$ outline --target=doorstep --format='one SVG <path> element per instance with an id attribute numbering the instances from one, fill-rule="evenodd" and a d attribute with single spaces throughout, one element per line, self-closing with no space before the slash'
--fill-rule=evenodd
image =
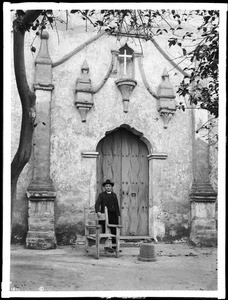
<path id="1" fill-rule="evenodd" d="M 150 236 L 120 236 L 120 246 L 123 247 L 137 247 L 142 243 L 150 243 L 154 241 L 154 239 Z"/>

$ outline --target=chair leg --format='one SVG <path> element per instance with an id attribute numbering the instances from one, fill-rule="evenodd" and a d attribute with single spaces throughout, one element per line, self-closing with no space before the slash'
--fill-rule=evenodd
<path id="1" fill-rule="evenodd" d="M 119 258 L 120 244 L 120 235 L 119 228 L 117 228 L 116 231 L 116 257 Z"/>
<path id="2" fill-rule="evenodd" d="M 89 251 L 88 240 L 86 240 L 85 245 L 85 250 L 84 248 L 85 252 L 85 256 L 86 254 L 87 256 Z"/>
<path id="3" fill-rule="evenodd" d="M 95 258 L 98 259 L 99 259 L 99 252 L 100 248 L 99 250 L 100 246 L 99 244 L 100 244 L 99 234 L 97 231 L 96 239 L 95 254 Z"/>
<path id="4" fill-rule="evenodd" d="M 99 242 L 96 246 L 96 250 L 94 251 L 96 251 L 95 256 L 96 259 L 99 259 Z"/>

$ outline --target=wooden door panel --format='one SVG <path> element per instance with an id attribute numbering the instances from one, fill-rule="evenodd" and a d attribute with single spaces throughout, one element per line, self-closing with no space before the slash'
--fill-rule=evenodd
<path id="1" fill-rule="evenodd" d="M 115 132 L 108 135 L 99 142 L 97 149 L 99 153 L 97 165 L 97 195 L 104 190 L 102 188 L 102 183 L 107 179 L 109 179 L 115 183 L 113 190 L 117 195 L 119 201 L 120 201 L 121 185 L 121 142 L 120 135 Z"/>
<path id="2" fill-rule="evenodd" d="M 148 161 L 147 157 L 148 151 L 146 146 L 137 136 L 125 129 L 121 128 L 113 132 L 100 141 L 98 145 L 97 150 L 100 154 L 98 158 L 97 176 L 98 180 L 98 194 L 102 189 L 101 187 L 103 180 L 110 179 L 115 182 L 114 191 L 117 194 L 120 206 L 122 225 L 121 235 L 148 235 L 148 205 L 149 201 L 148 196 Z"/>
<path id="3" fill-rule="evenodd" d="M 134 164 L 133 155 L 135 146 L 134 144 L 134 140 L 131 136 L 128 131 L 122 129 L 122 176 L 124 184 L 123 187 L 123 199 L 122 197 L 123 205 L 122 205 L 124 212 L 124 216 L 127 221 L 125 226 L 123 226 L 122 233 L 124 235 L 136 235 L 137 233 L 138 222 L 137 221 L 137 202 L 136 197 L 132 197 L 132 193 L 136 192 L 133 184 L 135 175 L 136 176 L 135 172 L 137 168 L 137 164 L 138 163 Z"/>
<path id="4" fill-rule="evenodd" d="M 130 226 L 132 222 L 131 218 L 131 214 L 129 212 L 130 206 L 131 208 L 130 187 L 130 177 L 129 179 L 131 169 L 130 160 L 129 161 L 130 153 L 130 147 L 128 147 L 128 138 L 127 131 L 122 129 L 120 131 L 121 134 L 122 146 L 122 195 L 121 204 L 122 202 L 121 208 L 122 206 L 121 213 L 122 225 L 122 229 L 121 234 L 124 235 L 129 235 L 130 230 Z"/>
<path id="5" fill-rule="evenodd" d="M 146 203 L 148 203 L 148 184 L 146 185 L 148 182 L 148 162 L 147 157 L 148 151 L 144 143 L 137 137 L 132 133 L 122 128 L 122 180 L 123 184 L 122 186 L 123 190 L 122 197 L 122 207 L 123 219 L 128 220 L 124 222 L 122 232 L 123 235 L 148 235 L 148 211 Z"/>
<path id="6" fill-rule="evenodd" d="M 121 193 L 122 189 L 121 172 L 121 137 L 118 132 L 119 131 L 115 131 L 114 133 L 113 131 L 113 144 L 111 145 L 113 154 L 113 176 L 111 179 L 115 184 L 113 188 L 113 190 L 117 195 L 118 200 L 120 206 Z"/>
<path id="7" fill-rule="evenodd" d="M 129 158 L 131 166 L 130 179 L 131 185 L 130 190 L 131 206 L 129 212 L 132 216 L 130 230 L 129 234 L 132 235 L 138 235 L 139 227 L 140 225 L 139 220 L 138 209 L 140 198 L 139 199 L 139 194 L 138 177 L 140 173 L 140 162 L 138 158 L 140 149 L 139 147 L 138 140 L 135 136 L 131 135 L 129 137 L 129 145 L 131 145 L 131 155 Z"/>
<path id="8" fill-rule="evenodd" d="M 97 186 L 96 184 L 97 192 L 97 197 L 102 191 L 103 175 L 103 171 L 102 167 L 103 161 L 102 163 L 103 158 L 102 153 L 102 146 L 104 141 L 102 140 L 98 143 L 97 150 L 99 153 L 97 160 Z"/>

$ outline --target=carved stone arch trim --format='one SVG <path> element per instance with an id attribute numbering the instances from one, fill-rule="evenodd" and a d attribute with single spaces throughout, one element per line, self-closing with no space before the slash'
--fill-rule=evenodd
<path id="1" fill-rule="evenodd" d="M 149 233 L 149 218 L 150 212 L 149 191 L 150 187 L 149 176 L 149 167 L 150 163 L 147 156 L 151 149 L 151 144 L 143 135 L 143 133 L 127 124 L 122 124 L 107 131 L 97 145 L 96 151 L 101 154 L 98 158 L 96 167 L 97 195 L 102 191 L 102 181 L 108 178 L 115 182 L 114 191 L 116 193 L 120 206 L 122 225 L 121 233 L 123 236 L 138 235 L 147 236 Z"/>
<path id="2" fill-rule="evenodd" d="M 144 142 L 147 147 L 149 154 L 150 154 L 155 151 L 156 151 L 156 148 L 154 144 L 151 144 L 151 143 L 148 138 L 144 135 L 144 133 L 133 127 L 125 123 L 118 126 L 114 126 L 105 132 L 105 135 L 103 137 L 104 137 L 109 134 L 113 132 L 118 130 L 120 128 L 124 128 L 131 132 L 137 136 Z M 99 142 L 102 138 L 102 137 L 101 137 L 98 142 L 96 146 L 96 150 Z"/>

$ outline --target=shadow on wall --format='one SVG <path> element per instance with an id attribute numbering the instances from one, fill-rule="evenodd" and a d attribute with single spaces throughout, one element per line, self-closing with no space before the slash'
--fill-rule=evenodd
<path id="1" fill-rule="evenodd" d="M 76 243 L 77 237 L 78 236 L 84 235 L 85 227 L 84 228 L 84 223 L 85 222 L 81 221 L 76 224 L 69 224 L 57 225 L 55 232 L 58 246 L 59 245 L 71 245 Z"/>
<path id="2" fill-rule="evenodd" d="M 16 203 L 14 207 L 13 216 L 13 222 L 11 230 L 11 244 L 25 244 L 28 228 L 28 202 L 26 194 L 23 194 L 22 197 L 18 197 L 16 200 Z"/>
<path id="3" fill-rule="evenodd" d="M 24 226 L 22 225 L 17 224 L 13 226 L 11 234 L 11 244 L 25 244 L 27 232 L 27 226 Z"/>
<path id="4" fill-rule="evenodd" d="M 187 242 L 189 240 L 190 234 L 190 227 L 186 227 L 180 224 L 181 225 L 176 224 L 178 225 L 173 225 L 169 227 L 166 227 L 165 232 L 165 237 L 161 240 L 164 242 L 173 243 L 171 242 L 178 241 L 183 241 Z"/>

